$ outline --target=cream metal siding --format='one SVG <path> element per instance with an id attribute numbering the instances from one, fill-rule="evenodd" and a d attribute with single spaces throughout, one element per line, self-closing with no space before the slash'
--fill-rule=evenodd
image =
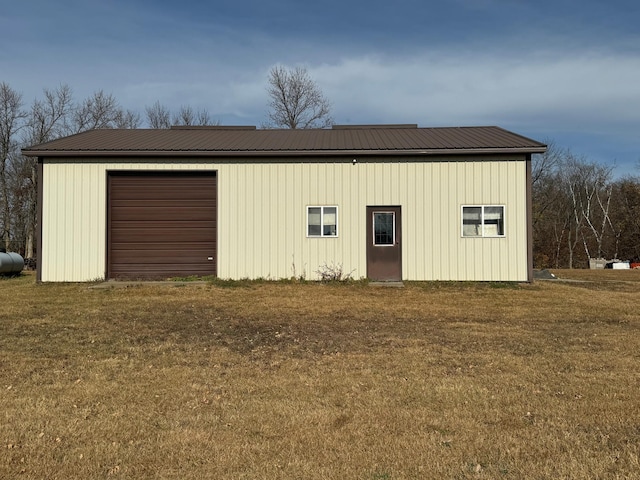
<path id="1" fill-rule="evenodd" d="M 89 160 L 67 163 L 45 160 L 43 165 L 42 246 L 41 281 L 87 281 L 104 277 L 106 268 L 106 178 L 108 170 L 216 170 L 218 175 L 218 275 L 222 278 L 287 278 L 296 275 L 315 279 L 322 264 L 339 264 L 355 278 L 366 277 L 366 205 L 396 205 L 402 207 L 402 272 L 405 280 L 476 280 L 527 281 L 526 165 L 524 155 L 506 160 L 425 158 L 424 162 L 395 159 L 372 161 L 361 159 L 354 165 L 350 160 L 334 163 L 256 162 L 226 161 L 222 163 L 204 162 L 141 162 L 135 159 L 124 159 L 111 163 Z M 462 238 L 461 233 L 461 205 L 505 205 L 505 238 Z M 337 205 L 339 209 L 338 238 L 307 238 L 306 233 L 306 209 L 307 205 Z"/>

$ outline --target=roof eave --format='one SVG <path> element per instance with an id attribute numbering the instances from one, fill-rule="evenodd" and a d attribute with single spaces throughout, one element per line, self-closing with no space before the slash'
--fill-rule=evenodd
<path id="1" fill-rule="evenodd" d="M 27 150 L 23 150 L 21 154 L 31 157 L 55 158 L 68 157 L 112 157 L 117 156 L 140 157 L 296 157 L 343 156 L 424 156 L 447 155 L 492 154 L 526 154 L 543 153 L 547 150 L 545 145 L 537 146 L 509 148 L 496 147 L 484 148 L 425 149 L 401 150 L 281 150 L 250 151 L 232 150 L 227 151 L 195 150 Z"/>

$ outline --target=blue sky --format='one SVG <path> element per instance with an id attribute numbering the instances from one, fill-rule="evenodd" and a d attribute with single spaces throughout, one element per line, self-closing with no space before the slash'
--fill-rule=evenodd
<path id="1" fill-rule="evenodd" d="M 174 111 L 183 105 L 206 109 L 225 125 L 259 125 L 265 121 L 267 108 L 266 78 L 273 65 L 305 66 L 332 104 L 335 123 L 416 123 L 422 126 L 498 125 L 541 141 L 552 141 L 578 155 L 613 166 L 617 175 L 640 173 L 640 1 L 499 0 L 374 0 L 274 1 L 56 0 L 2 0 L 0 11 L 0 79 L 22 93 L 26 104 L 41 96 L 42 89 L 68 84 L 78 100 L 100 89 L 113 94 L 124 108 L 140 111 L 158 101 Z"/>

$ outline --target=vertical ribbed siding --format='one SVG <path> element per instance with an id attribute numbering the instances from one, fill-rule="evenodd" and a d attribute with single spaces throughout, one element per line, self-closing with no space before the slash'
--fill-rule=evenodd
<path id="1" fill-rule="evenodd" d="M 42 281 L 62 281 L 89 280 L 104 277 L 105 240 L 104 203 L 99 201 L 105 196 L 104 177 L 97 168 L 80 168 L 76 165 L 51 165 L 45 164 L 43 168 L 44 182 L 43 190 L 42 277 Z"/>
<path id="2" fill-rule="evenodd" d="M 325 262 L 342 264 L 344 271 L 353 273 L 356 278 L 366 275 L 366 260 L 364 239 L 366 235 L 365 210 L 367 205 L 398 205 L 403 207 L 403 271 L 406 279 L 475 280 L 526 280 L 525 222 L 526 216 L 521 190 L 524 186 L 524 164 L 513 162 L 360 163 L 356 165 L 341 163 L 220 166 L 231 175 L 235 169 L 240 180 L 228 202 L 241 217 L 235 226 L 230 222 L 226 228 L 221 225 L 220 254 L 221 276 L 283 278 L 296 274 L 305 271 L 310 278 Z M 465 204 L 491 204 L 506 205 L 506 238 L 461 238 L 461 207 Z M 339 238 L 306 238 L 306 209 L 307 205 L 339 205 Z M 221 215 L 224 210 L 223 203 L 225 183 L 221 182 Z M 225 244 L 232 253 L 227 258 L 223 253 Z"/>
<path id="3" fill-rule="evenodd" d="M 308 278 L 315 278 L 315 272 L 325 263 L 340 264 L 356 278 L 366 276 L 366 205 L 401 206 L 403 218 L 402 273 L 406 280 L 527 280 L 525 165 L 524 157 L 518 161 L 449 161 L 439 159 L 423 163 L 371 162 L 361 159 L 356 163 L 224 163 L 200 162 L 175 164 L 170 162 L 103 163 L 93 162 L 73 164 L 47 163 L 43 165 L 43 222 L 42 281 L 83 281 L 104 277 L 106 265 L 106 171 L 111 170 L 217 170 L 218 179 L 218 275 L 222 278 L 285 278 L 305 272 Z M 461 206 L 466 204 L 505 205 L 506 238 L 461 238 Z M 339 238 L 306 238 L 306 209 L 307 205 L 338 205 Z"/>

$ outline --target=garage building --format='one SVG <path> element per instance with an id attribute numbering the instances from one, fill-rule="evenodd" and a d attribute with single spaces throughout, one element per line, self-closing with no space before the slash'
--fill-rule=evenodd
<path id="1" fill-rule="evenodd" d="M 88 281 L 100 279 L 138 279 L 212 275 L 228 279 L 256 278 L 279 279 L 293 276 L 316 280 L 324 270 L 338 268 L 354 277 L 383 281 L 428 280 L 531 281 L 533 273 L 531 211 L 531 157 L 546 150 L 544 144 L 497 127 L 419 128 L 415 125 L 366 125 L 307 130 L 263 130 L 252 127 L 175 127 L 171 129 L 93 130 L 24 149 L 23 154 L 38 158 L 39 184 L 38 280 L 43 281 Z"/>

